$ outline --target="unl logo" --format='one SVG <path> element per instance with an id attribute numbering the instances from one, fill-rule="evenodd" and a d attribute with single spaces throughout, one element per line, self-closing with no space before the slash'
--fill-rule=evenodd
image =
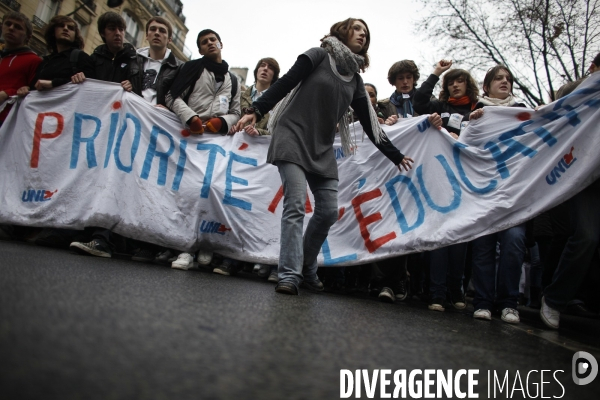
<path id="1" fill-rule="evenodd" d="M 546 180 L 549 185 L 555 184 L 561 176 L 561 174 L 565 174 L 566 170 L 570 168 L 577 159 L 573 157 L 574 146 L 573 148 L 572 146 L 570 152 L 562 157 L 558 163 L 556 167 L 554 167 L 552 171 L 546 176 Z"/>
<path id="2" fill-rule="evenodd" d="M 24 190 L 22 196 L 22 202 L 43 202 L 51 200 L 53 195 L 59 190 L 50 191 L 42 189 L 40 190 L 32 189 Z"/>
<path id="3" fill-rule="evenodd" d="M 224 235 L 227 231 L 231 231 L 233 229 L 227 227 L 219 222 L 213 221 L 209 221 L 203 220 L 200 227 L 200 232 L 205 233 L 214 233 Z"/>

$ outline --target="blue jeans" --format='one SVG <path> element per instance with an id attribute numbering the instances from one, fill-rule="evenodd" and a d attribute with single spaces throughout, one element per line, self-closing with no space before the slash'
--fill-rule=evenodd
<path id="1" fill-rule="evenodd" d="M 334 179 L 326 178 L 306 172 L 302 167 L 293 163 L 278 161 L 277 166 L 282 180 L 284 197 L 281 224 L 280 254 L 278 270 L 279 282 L 289 282 L 298 287 L 303 280 L 312 281 L 317 280 L 317 257 L 332 225 L 337 221 L 338 215 L 337 201 L 338 181 Z M 305 205 L 307 193 L 307 181 L 314 198 L 314 213 L 308 224 L 303 237 L 303 226 L 305 214 Z"/>
<path id="2" fill-rule="evenodd" d="M 569 302 L 574 299 L 580 286 L 585 278 L 593 257 L 594 253 L 600 242 L 600 180 L 596 180 L 592 185 L 573 197 L 568 203 L 573 232 L 569 237 L 551 282 L 544 290 L 545 301 L 550 307 L 561 310 L 566 307 Z"/>
<path id="3" fill-rule="evenodd" d="M 517 308 L 520 278 L 526 248 L 525 243 L 525 223 L 503 231 L 481 237 L 473 241 L 473 261 L 472 280 L 475 290 L 475 296 L 473 301 L 474 309 L 485 309 L 492 310 L 495 303 L 499 309 L 510 308 Z M 496 265 L 496 242 L 500 242 L 500 251 L 497 268 Z"/>
<path id="4" fill-rule="evenodd" d="M 462 297 L 456 297 L 462 294 L 462 280 L 464 272 L 466 259 L 467 243 L 460 243 L 441 248 L 431 251 L 429 256 L 430 266 L 430 295 L 431 299 L 446 299 L 447 290 L 449 290 L 453 300 L 456 301 Z"/>

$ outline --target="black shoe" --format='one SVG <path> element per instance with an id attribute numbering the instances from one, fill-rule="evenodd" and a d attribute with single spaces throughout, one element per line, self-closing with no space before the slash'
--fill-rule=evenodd
<path id="1" fill-rule="evenodd" d="M 445 310 L 444 305 L 444 299 L 442 298 L 433 298 L 429 303 L 428 308 L 429 310 L 442 312 Z"/>
<path id="2" fill-rule="evenodd" d="M 396 289 L 395 296 L 396 300 L 403 301 L 408 297 L 408 289 L 407 280 L 403 279 L 401 279 L 397 288 Z"/>
<path id="3" fill-rule="evenodd" d="M 452 305 L 455 309 L 462 310 L 466 308 L 466 302 L 465 297 L 461 292 L 457 291 L 450 294 L 450 301 Z"/>
<path id="4" fill-rule="evenodd" d="M 153 251 L 149 249 L 146 249 L 142 248 L 134 254 L 130 259 L 134 261 L 147 262 L 149 263 L 154 261 L 155 259 L 155 255 Z"/>
<path id="5" fill-rule="evenodd" d="M 112 254 L 110 249 L 104 240 L 100 239 L 94 239 L 88 243 L 76 242 L 70 243 L 70 249 L 80 254 L 88 255 L 92 255 L 100 257 L 111 258 Z"/>
<path id="6" fill-rule="evenodd" d="M 45 235 L 41 235 L 35 240 L 35 244 L 39 246 L 57 248 L 65 249 L 69 249 L 70 245 L 73 241 L 73 235 L 68 236 L 64 234 L 58 229 L 53 229 L 42 233 L 46 233 Z"/>
<path id="7" fill-rule="evenodd" d="M 392 289 L 387 287 L 383 287 L 378 296 L 378 299 L 383 302 L 392 303 L 394 303 L 396 298 L 394 293 Z"/>
<path id="8" fill-rule="evenodd" d="M 291 295 L 298 295 L 298 290 L 294 284 L 289 282 L 280 282 L 275 286 L 275 291 L 279 293 Z"/>
<path id="9" fill-rule="evenodd" d="M 318 279 L 320 278 L 316 278 L 316 280 L 312 281 L 306 281 L 306 280 L 302 282 L 301 286 L 310 290 L 319 292 L 324 291 L 324 287 L 323 283 Z"/>
<path id="10" fill-rule="evenodd" d="M 581 317 L 588 318 L 597 319 L 598 315 L 593 313 L 588 310 L 587 309 L 584 304 L 580 303 L 575 304 L 569 305 L 564 313 L 565 314 Z"/>

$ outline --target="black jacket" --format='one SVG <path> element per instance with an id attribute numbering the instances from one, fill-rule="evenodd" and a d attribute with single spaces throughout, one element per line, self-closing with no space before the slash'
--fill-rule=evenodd
<path id="1" fill-rule="evenodd" d="M 136 53 L 135 49 L 130 43 L 125 43 L 124 47 L 116 56 L 111 53 L 105 43 L 96 48 L 91 56 L 95 70 L 95 79 L 118 83 L 128 80 L 130 62 L 135 59 Z"/>
<path id="2" fill-rule="evenodd" d="M 58 53 L 53 53 L 44 57 L 42 62 L 38 66 L 35 77 L 31 83 L 31 87 L 33 90 L 38 80 L 48 80 L 52 81 L 52 86 L 55 87 L 71 82 L 71 78 L 75 73 L 83 72 L 86 77 L 95 78 L 93 64 L 89 55 L 80 50 L 75 65 L 71 61 L 71 52 L 76 49 L 71 48 Z"/>
<path id="3" fill-rule="evenodd" d="M 170 89 L 172 84 L 176 77 L 183 62 L 174 56 L 172 51 L 166 61 L 162 65 L 157 77 L 156 86 L 157 95 L 156 99 L 158 104 L 166 106 L 165 101 L 165 96 Z M 146 58 L 141 55 L 136 53 L 129 65 L 129 80 L 133 88 L 133 92 L 141 96 L 142 96 L 144 73 L 144 66 Z"/>
<path id="4" fill-rule="evenodd" d="M 442 117 L 443 127 L 449 131 L 459 135 L 461 129 L 449 126 L 450 116 L 453 114 L 460 114 L 461 117 L 459 122 L 463 120 L 463 117 L 468 116 L 472 110 L 472 104 L 455 106 L 445 101 L 436 100 L 431 98 L 435 86 L 439 79 L 440 78 L 432 73 L 427 79 L 416 91 L 414 96 L 413 105 L 414 109 L 420 114 L 428 114 L 437 113 Z"/>

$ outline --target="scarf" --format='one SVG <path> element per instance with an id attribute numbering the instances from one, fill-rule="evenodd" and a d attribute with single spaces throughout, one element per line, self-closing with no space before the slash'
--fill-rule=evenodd
<path id="1" fill-rule="evenodd" d="M 189 88 L 194 86 L 196 81 L 198 80 L 204 69 L 211 71 L 216 76 L 224 76 L 228 72 L 229 68 L 227 62 L 223 60 L 222 63 L 218 63 L 206 57 L 202 57 L 202 58 L 184 63 L 182 67 L 171 87 L 170 92 L 173 99 L 176 99 L 181 96 L 184 91 Z"/>
<path id="2" fill-rule="evenodd" d="M 408 98 L 404 98 L 402 93 L 397 93 L 395 90 L 390 97 L 390 102 L 395 105 L 397 110 L 399 114 L 401 114 L 403 118 L 407 118 L 408 115 L 413 116 L 414 114 L 414 110 L 412 104 L 412 100 L 414 96 L 415 88 L 408 93 L 410 97 Z"/>
<path id="3" fill-rule="evenodd" d="M 478 101 L 486 106 L 504 106 L 509 107 L 513 106 L 516 102 L 513 95 L 509 93 L 509 96 L 505 99 L 503 99 L 491 98 L 487 96 L 484 96 L 478 100 Z"/>
<path id="4" fill-rule="evenodd" d="M 471 104 L 471 110 L 475 109 L 476 103 L 471 103 L 471 101 L 469 97 L 465 95 L 459 98 L 455 98 L 451 97 L 448 99 L 448 103 L 451 105 L 455 106 L 459 106 Z"/>
<path id="5" fill-rule="evenodd" d="M 328 36 L 322 40 L 321 47 L 325 49 L 334 59 L 336 64 L 336 70 L 342 75 L 349 75 L 354 73 L 358 73 L 365 63 L 364 57 L 354 53 L 344 44 L 335 37 Z M 351 121 L 352 110 L 349 107 L 349 111 L 344 112 L 338 123 L 340 137 L 344 154 L 355 154 L 356 144 L 356 138 L 350 135 L 349 125 Z M 292 100 L 302 83 L 301 81 L 289 94 L 276 105 L 269 120 L 267 128 L 272 136 L 275 132 L 275 126 L 283 111 Z M 386 139 L 386 137 L 378 122 L 376 113 L 372 106 L 368 106 L 369 114 L 375 142 L 377 144 Z"/>

